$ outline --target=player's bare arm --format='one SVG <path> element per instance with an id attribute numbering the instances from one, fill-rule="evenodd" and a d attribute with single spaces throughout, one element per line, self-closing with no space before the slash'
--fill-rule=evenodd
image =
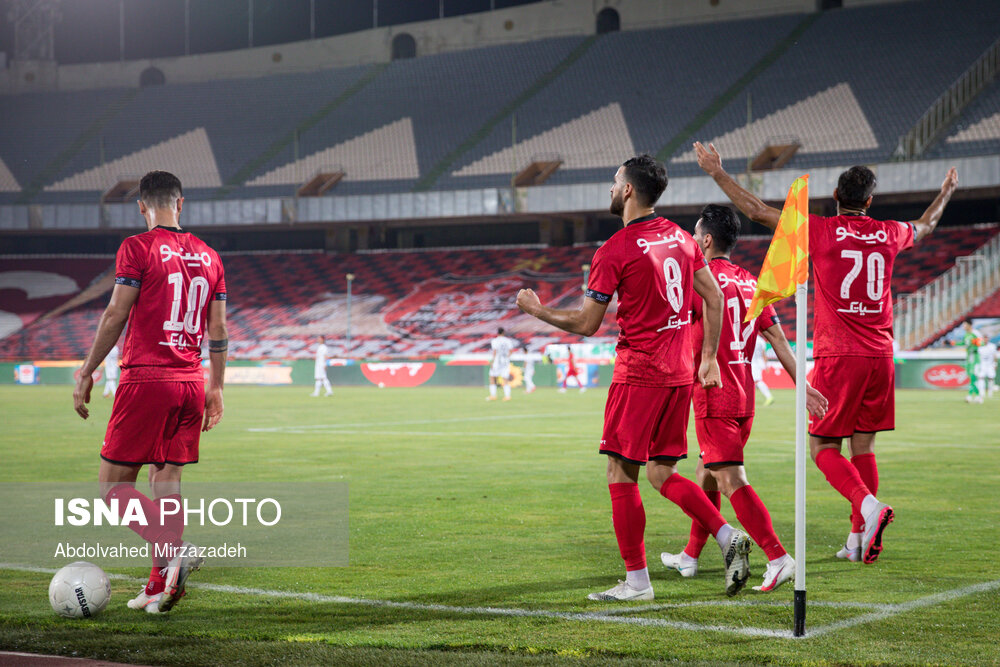
<path id="1" fill-rule="evenodd" d="M 780 325 L 774 324 L 761 332 L 764 338 L 771 344 L 776 356 L 784 369 L 795 382 L 797 368 L 795 356 Z M 806 407 L 808 412 L 818 418 L 824 418 L 828 408 L 828 399 L 817 390 L 807 383 L 806 388 Z"/>
<path id="2" fill-rule="evenodd" d="M 918 242 L 931 233 L 936 227 L 947 204 L 950 200 L 958 184 L 957 168 L 953 167 L 947 172 L 939 193 L 920 218 L 910 222 L 914 227 L 915 233 L 914 242 Z"/>
<path id="3" fill-rule="evenodd" d="M 597 332 L 603 320 L 607 307 L 607 303 L 601 303 L 593 299 L 585 297 L 579 309 L 573 310 L 554 309 L 542 305 L 536 293 L 530 289 L 523 289 L 518 292 L 516 302 L 518 307 L 523 312 L 567 332 L 583 336 L 590 336 Z"/>
<path id="4" fill-rule="evenodd" d="M 710 270 L 706 265 L 694 272 L 694 289 L 703 301 L 704 334 L 702 348 L 701 365 L 698 371 L 698 377 L 703 387 L 722 387 L 721 374 L 718 364 L 717 356 L 723 313 L 723 294 Z"/>
<path id="5" fill-rule="evenodd" d="M 89 418 L 89 410 L 85 405 L 89 403 L 93 382 L 92 375 L 103 361 L 117 341 L 127 321 L 129 313 L 139 294 L 139 288 L 122 285 L 115 285 L 108 305 L 101 317 L 94 341 L 81 369 L 74 391 L 74 409 L 84 419 Z"/>
<path id="6" fill-rule="evenodd" d="M 734 205 L 752 220 L 773 230 L 777 227 L 780 217 L 781 211 L 767 205 L 760 199 L 744 188 L 723 169 L 720 155 L 712 143 L 707 150 L 700 142 L 695 142 L 694 147 L 696 152 L 698 164 L 708 175 L 712 177 Z"/>
<path id="7" fill-rule="evenodd" d="M 224 375 L 228 349 L 228 336 L 226 324 L 226 300 L 213 300 L 210 305 L 207 332 L 209 339 L 210 373 L 205 395 L 205 409 L 202 430 L 208 431 L 218 424 L 222 417 L 224 410 L 223 395 Z"/>

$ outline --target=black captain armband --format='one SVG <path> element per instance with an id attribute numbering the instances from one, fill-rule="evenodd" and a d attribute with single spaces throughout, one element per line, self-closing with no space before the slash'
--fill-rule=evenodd
<path id="1" fill-rule="evenodd" d="M 115 279 L 115 285 L 123 285 L 137 289 L 141 287 L 141 280 L 133 278 L 122 276 L 117 276 Z"/>
<path id="2" fill-rule="evenodd" d="M 600 303 L 607 303 L 612 299 L 612 295 L 602 293 L 591 289 L 586 289 L 585 296 Z"/>
<path id="3" fill-rule="evenodd" d="M 209 351 L 217 353 L 226 352 L 228 348 L 228 337 L 227 339 L 215 340 L 209 339 Z"/>

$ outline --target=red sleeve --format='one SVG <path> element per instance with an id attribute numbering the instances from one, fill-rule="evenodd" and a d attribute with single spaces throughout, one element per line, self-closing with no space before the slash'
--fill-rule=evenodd
<path id="1" fill-rule="evenodd" d="M 775 310 L 770 304 L 763 309 L 761 314 L 757 319 L 757 331 L 761 332 L 780 322 Z"/>
<path id="2" fill-rule="evenodd" d="M 620 282 L 622 268 L 618 259 L 613 252 L 610 241 L 598 249 L 594 256 L 588 280 L 588 286 L 585 296 L 601 303 L 609 303 Z"/>
<path id="3" fill-rule="evenodd" d="M 136 237 L 129 237 L 122 242 L 116 257 L 116 278 L 115 283 L 137 288 L 141 287 L 141 282 L 145 272 L 148 255 L 144 246 Z"/>
<path id="4" fill-rule="evenodd" d="M 223 265 L 220 258 L 216 254 L 216 261 L 218 262 L 219 274 L 213 293 L 213 300 L 227 300 L 227 293 Z"/>
<path id="5" fill-rule="evenodd" d="M 915 231 L 912 223 L 906 222 L 901 222 L 893 221 L 892 225 L 894 230 L 893 237 L 897 248 L 896 253 L 913 247 L 915 238 Z"/>

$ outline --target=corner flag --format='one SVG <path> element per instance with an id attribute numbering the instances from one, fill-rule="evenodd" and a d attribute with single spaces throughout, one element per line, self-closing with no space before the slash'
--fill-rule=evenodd
<path id="1" fill-rule="evenodd" d="M 790 188 L 778 223 L 761 269 L 754 295 L 744 321 L 748 322 L 759 316 L 765 306 L 795 293 L 796 286 L 805 283 L 808 277 L 808 174 L 795 180 Z"/>

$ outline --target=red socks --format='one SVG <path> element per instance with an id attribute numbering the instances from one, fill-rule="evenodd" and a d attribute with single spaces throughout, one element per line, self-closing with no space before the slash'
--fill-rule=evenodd
<path id="1" fill-rule="evenodd" d="M 693 519 L 688 542 L 683 551 L 690 557 L 697 559 L 699 556 L 710 534 L 699 521 Z M 704 491 L 709 500 L 717 509 L 721 508 L 721 493 L 717 491 L 712 492 Z"/>
<path id="2" fill-rule="evenodd" d="M 721 527 L 727 523 L 718 510 L 709 499 L 704 491 L 696 484 L 676 473 L 670 476 L 660 488 L 660 494 L 675 503 L 689 516 L 695 521 L 701 523 L 714 536 Z"/>
<path id="3" fill-rule="evenodd" d="M 175 494 L 156 501 L 152 500 L 129 484 L 123 482 L 113 487 L 104 499 L 110 504 L 112 500 L 117 499 L 119 516 L 123 519 L 130 503 L 138 501 L 148 526 L 135 521 L 128 523 L 128 527 L 150 544 L 154 569 L 165 567 L 167 559 L 156 556 L 158 543 L 162 553 L 164 545 L 180 546 L 183 529 L 183 512 L 182 508 L 176 515 L 167 515 L 161 525 L 161 504 L 163 500 L 170 499 L 180 501 L 180 496 Z M 168 509 L 172 510 L 174 506 L 170 505 Z"/>
<path id="4" fill-rule="evenodd" d="M 637 483 L 610 483 L 609 488 L 611 497 L 613 524 L 621 555 L 625 562 L 626 571 L 640 570 L 646 567 L 644 540 L 644 533 L 646 518 Z"/>
<path id="5" fill-rule="evenodd" d="M 730 499 L 737 517 L 740 522 L 750 535 L 753 540 L 765 553 L 769 560 L 773 560 L 786 554 L 786 550 L 782 546 L 773 528 L 771 518 L 767 509 L 750 485 L 745 485 L 731 494 Z"/>
<path id="6" fill-rule="evenodd" d="M 860 512 L 861 503 L 870 492 L 856 468 L 834 448 L 826 448 L 819 452 L 815 460 L 818 467 L 824 474 L 831 485 L 846 498 L 850 501 L 853 509 Z"/>
<path id="7" fill-rule="evenodd" d="M 851 459 L 851 463 L 857 470 L 861 478 L 865 485 L 873 495 L 877 494 L 879 478 L 875 455 L 874 453 L 855 455 Z M 852 532 L 859 533 L 863 530 L 864 522 L 858 509 L 852 506 L 851 520 L 852 524 Z"/>
<path id="8" fill-rule="evenodd" d="M 165 580 L 161 573 L 161 568 L 154 565 L 151 570 L 148 583 L 147 584 L 145 590 L 146 595 L 151 596 L 163 592 L 165 589 Z"/>

